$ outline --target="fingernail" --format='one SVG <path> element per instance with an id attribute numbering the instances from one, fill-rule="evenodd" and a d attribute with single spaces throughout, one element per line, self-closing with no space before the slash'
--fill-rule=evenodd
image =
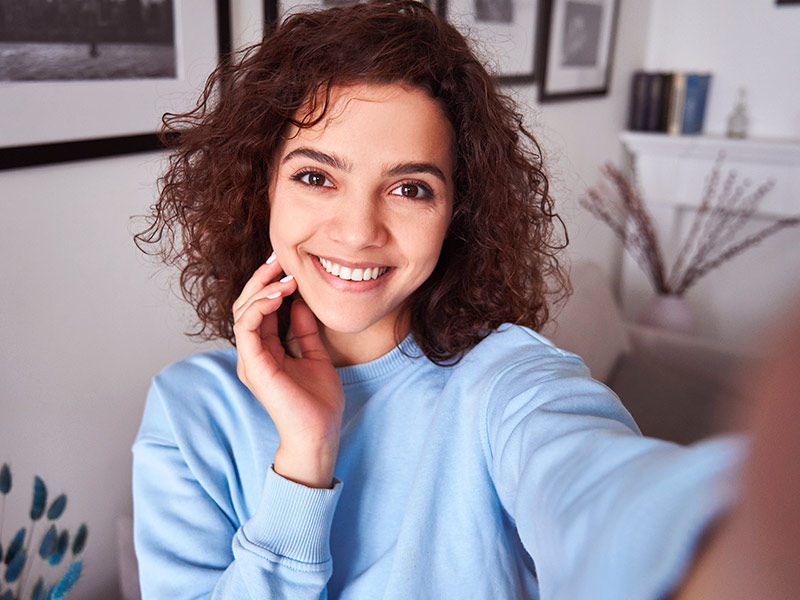
<path id="1" fill-rule="evenodd" d="M 281 279 L 280 280 L 281 283 L 285 283 L 290 281 L 293 279 L 293 275 L 289 274 L 290 275 L 287 275 Z"/>
<path id="2" fill-rule="evenodd" d="M 266 261 L 266 264 L 270 264 L 274 262 L 276 259 L 276 255 L 274 251 L 272 253 Z"/>
<path id="3" fill-rule="evenodd" d="M 275 292 L 265 297 L 268 299 L 275 299 L 281 296 L 281 293 L 279 292 Z"/>

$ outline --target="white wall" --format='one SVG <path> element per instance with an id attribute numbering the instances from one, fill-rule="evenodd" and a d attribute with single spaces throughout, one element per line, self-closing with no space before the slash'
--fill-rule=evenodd
<path id="1" fill-rule="evenodd" d="M 557 203 L 557 209 L 566 223 L 570 238 L 567 254 L 570 260 L 589 259 L 596 261 L 615 279 L 620 253 L 620 246 L 607 227 L 594 219 L 576 201 L 600 176 L 599 168 L 608 161 L 619 164 L 623 160 L 622 148 L 617 136 L 626 126 L 630 78 L 633 71 L 643 67 L 647 41 L 647 28 L 650 21 L 650 0 L 620 0 L 616 42 L 612 67 L 612 79 L 609 94 L 605 96 L 538 104 L 536 85 L 516 89 L 516 97 L 524 106 L 528 106 L 533 130 L 543 148 L 545 160 L 552 177 L 553 193 Z"/>
<path id="2" fill-rule="evenodd" d="M 153 200 L 159 153 L 1 172 L 0 177 L 0 282 L 0 382 L 0 461 L 11 464 L 14 482 L 3 531 L 6 538 L 23 522 L 29 508 L 34 474 L 42 477 L 54 494 L 68 493 L 68 508 L 59 523 L 72 529 L 85 520 L 90 532 L 85 553 L 85 573 L 80 584 L 80 598 L 105 600 L 116 595 L 114 518 L 130 510 L 130 446 L 136 434 L 149 379 L 165 365 L 197 348 L 181 335 L 188 323 L 188 315 L 167 290 L 166 278 L 145 260 L 132 243 L 130 216 L 144 213 Z"/>
<path id="3" fill-rule="evenodd" d="M 714 73 L 706 118 L 706 133 L 721 134 L 726 131 L 726 120 L 733 107 L 738 88 L 745 87 L 747 94 L 752 137 L 800 139 L 800 6 L 776 6 L 775 0 L 652 0 L 652 11 L 645 65 L 652 70 L 699 70 Z"/>

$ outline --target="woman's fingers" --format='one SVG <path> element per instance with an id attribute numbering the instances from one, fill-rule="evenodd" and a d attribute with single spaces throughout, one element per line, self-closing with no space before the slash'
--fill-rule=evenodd
<path id="1" fill-rule="evenodd" d="M 331 360 L 323 344 L 319 334 L 316 318 L 305 302 L 301 299 L 298 299 L 293 302 L 291 309 L 291 328 L 301 352 L 302 357 L 314 360 Z"/>
<path id="2" fill-rule="evenodd" d="M 249 299 L 260 290 L 278 278 L 283 271 L 281 266 L 273 253 L 267 263 L 260 266 L 253 274 L 243 288 L 239 296 L 233 305 L 233 309 L 234 313 Z"/>
<path id="3" fill-rule="evenodd" d="M 234 318 L 235 322 L 240 316 L 252 303 L 262 299 L 272 299 L 289 296 L 296 290 L 297 284 L 292 275 L 287 275 L 276 282 L 270 283 L 260 288 L 249 297 L 240 296 L 233 308 Z"/>
<path id="4" fill-rule="evenodd" d="M 279 368 L 278 363 L 271 349 L 265 352 L 264 337 L 273 337 L 279 347 L 277 318 L 275 312 L 283 301 L 282 295 L 275 298 L 264 298 L 253 302 L 244 310 L 234 324 L 234 332 L 236 339 L 239 360 L 237 368 L 247 370 L 247 365 L 256 358 L 272 374 Z M 240 378 L 245 374 L 240 370 Z"/>

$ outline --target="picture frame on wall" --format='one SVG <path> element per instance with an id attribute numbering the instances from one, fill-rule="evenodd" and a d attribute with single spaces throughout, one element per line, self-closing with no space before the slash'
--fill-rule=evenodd
<path id="1" fill-rule="evenodd" d="M 618 16 L 618 0 L 542 0 L 540 6 L 539 36 L 540 40 L 538 65 L 539 79 L 539 102 L 548 102 L 605 95 L 609 90 L 616 33 L 616 23 Z"/>
<path id="2" fill-rule="evenodd" d="M 364 0 L 264 0 L 263 5 L 264 16 L 267 28 L 273 28 L 276 23 L 280 22 L 287 16 L 292 13 L 318 9 L 320 10 L 340 6 L 346 6 L 364 2 Z M 418 0 L 432 9 L 436 10 L 436 0 Z"/>
<path id="3" fill-rule="evenodd" d="M 230 19 L 230 0 L 153 0 L 147 3 L 101 3 L 88 12 L 80 2 L 81 19 L 68 19 L 72 3 L 31 3 L 0 23 L 0 46 L 5 54 L 0 70 L 0 170 L 156 150 L 162 147 L 158 133 L 163 113 L 192 109 L 210 72 L 231 52 Z"/>
<path id="4" fill-rule="evenodd" d="M 474 42 L 474 49 L 492 74 L 502 83 L 530 83 L 536 79 L 537 22 L 539 7 L 539 0 L 439 0 L 437 7 L 438 14 L 453 24 L 465 35 Z"/>
<path id="5" fill-rule="evenodd" d="M 534 81 L 535 56 L 537 28 L 538 0 L 419 0 L 440 16 L 446 19 L 471 39 L 475 40 L 475 49 L 493 74 L 503 83 L 524 83 Z M 264 0 L 264 12 L 267 29 L 272 27 L 293 12 L 350 5 L 364 0 Z"/>

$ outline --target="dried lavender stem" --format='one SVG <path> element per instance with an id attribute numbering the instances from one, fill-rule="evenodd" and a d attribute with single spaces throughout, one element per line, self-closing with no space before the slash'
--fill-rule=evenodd
<path id="1" fill-rule="evenodd" d="M 725 155 L 724 152 L 720 152 L 705 185 L 700 205 L 695 215 L 689 232 L 682 245 L 681 250 L 670 272 L 668 279 L 670 287 L 674 287 L 678 282 L 679 274 L 689 254 L 690 250 L 696 247 L 698 235 L 702 225 L 707 216 L 720 179 L 722 161 Z"/>
<path id="2" fill-rule="evenodd" d="M 800 216 L 794 217 L 784 218 L 767 227 L 725 250 L 715 258 L 706 262 L 701 263 L 697 267 L 686 279 L 682 287 L 678 289 L 678 294 L 684 293 L 697 279 L 741 253 L 745 250 L 756 245 L 765 239 L 773 235 L 784 228 L 800 225 Z"/>

